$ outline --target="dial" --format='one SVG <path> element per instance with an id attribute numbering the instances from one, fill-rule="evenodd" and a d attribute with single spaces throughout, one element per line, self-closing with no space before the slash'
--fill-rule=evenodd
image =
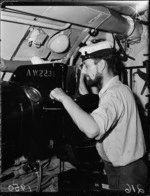
<path id="1" fill-rule="evenodd" d="M 25 87 L 25 92 L 28 98 L 34 102 L 38 103 L 39 102 L 41 101 L 42 97 L 39 91 L 36 89 L 32 87 Z"/>

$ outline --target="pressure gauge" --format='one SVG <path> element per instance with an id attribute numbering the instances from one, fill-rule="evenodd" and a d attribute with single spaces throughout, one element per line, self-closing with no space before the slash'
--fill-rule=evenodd
<path id="1" fill-rule="evenodd" d="M 36 103 L 39 103 L 41 101 L 42 97 L 40 92 L 36 89 L 32 87 L 25 87 L 25 92 L 28 98 L 32 101 Z"/>

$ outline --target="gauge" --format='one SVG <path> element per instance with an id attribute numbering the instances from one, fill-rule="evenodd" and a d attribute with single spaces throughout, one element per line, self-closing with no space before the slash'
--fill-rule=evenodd
<path id="1" fill-rule="evenodd" d="M 28 98 L 34 102 L 38 103 L 39 102 L 41 101 L 42 97 L 39 91 L 36 89 L 32 87 L 25 87 L 25 92 Z"/>

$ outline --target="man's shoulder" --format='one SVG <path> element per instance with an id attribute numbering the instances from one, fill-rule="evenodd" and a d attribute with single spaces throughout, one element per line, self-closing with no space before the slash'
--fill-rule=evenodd
<path id="1" fill-rule="evenodd" d="M 128 96 L 132 95 L 132 91 L 131 91 L 130 87 L 125 84 L 124 84 L 120 81 L 117 82 L 113 84 L 107 89 L 106 94 L 111 96 L 114 95 L 112 96 L 117 96 L 119 98 L 121 95 Z"/>
<path id="2" fill-rule="evenodd" d="M 119 80 L 114 83 L 112 83 L 109 89 L 111 91 L 112 90 L 116 90 L 114 91 L 118 90 L 116 91 L 122 90 L 120 91 L 124 90 L 131 91 L 130 87 Z"/>

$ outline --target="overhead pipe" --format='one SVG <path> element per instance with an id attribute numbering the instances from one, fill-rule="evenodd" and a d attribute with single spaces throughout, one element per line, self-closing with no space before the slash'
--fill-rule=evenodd
<path id="1" fill-rule="evenodd" d="M 134 23 L 133 19 L 131 17 L 127 16 L 122 16 L 118 13 L 115 11 L 111 10 L 107 8 L 102 7 L 102 10 L 105 15 L 108 16 L 105 20 L 101 20 L 101 24 L 100 22 L 99 26 L 95 27 L 95 30 L 97 30 L 114 33 L 118 36 L 118 39 L 123 39 L 130 36 L 135 34 L 136 28 L 137 27 Z M 78 38 L 78 39 L 72 48 L 71 48 L 69 52 L 64 59 L 63 59 L 66 64 L 67 60 L 72 57 L 72 58 L 76 56 L 77 53 L 79 48 L 79 44 L 82 42 L 83 44 L 83 40 L 82 33 L 81 34 Z M 88 29 L 88 33 L 83 35 L 86 40 L 86 36 L 90 36 L 89 32 L 90 28 L 89 26 L 89 29 L 87 28 L 84 30 Z M 96 22 L 97 21 L 93 21 L 92 23 Z M 71 62 L 73 65 L 73 60 Z M 101 19 L 101 16 L 98 18 Z M 139 34 L 136 36 L 140 36 Z M 103 15 L 102 16 L 103 18 Z M 84 34 L 84 31 L 83 32 Z"/>
<path id="2" fill-rule="evenodd" d="M 64 30 L 70 27 L 72 25 L 69 23 L 64 24 L 66 25 L 61 26 L 50 24 L 42 22 L 32 20 L 20 18 L 17 18 L 13 16 L 6 15 L 2 13 L 1 15 L 1 19 L 0 19 L 1 21 L 5 21 L 9 22 L 18 23 L 26 25 L 30 25 L 38 27 L 51 29 L 58 30 Z"/>
<path id="3" fill-rule="evenodd" d="M 111 15 L 104 23 L 99 26 L 99 30 L 100 29 L 110 32 L 115 33 L 119 40 L 126 39 L 131 40 L 129 41 L 135 43 L 141 40 L 141 38 L 143 30 L 143 26 L 138 21 L 134 21 L 130 16 L 123 16 L 116 12 L 116 11 L 109 9 Z"/>
<path id="4" fill-rule="evenodd" d="M 129 20 L 126 20 L 128 19 L 124 17 L 120 15 L 120 14 L 113 10 L 106 8 L 106 14 L 109 14 L 109 18 L 108 16 L 107 18 L 104 22 L 100 24 L 98 28 L 99 30 L 103 30 L 107 32 L 119 34 L 124 35 L 128 35 L 131 27 Z"/>
<path id="5" fill-rule="evenodd" d="M 18 60 L 12 61 L 14 60 L 9 60 L 1 59 L 0 67 L 0 71 L 3 72 L 9 72 L 13 73 L 19 66 L 30 65 L 32 65 L 32 62 L 30 61 L 24 61 Z"/>
<path id="6" fill-rule="evenodd" d="M 145 12 L 148 8 L 149 1 L 122 1 L 120 5 L 120 1 L 102 1 L 100 5 L 111 9 L 116 11 L 120 13 L 120 14 L 127 15 L 133 18 L 136 16 L 139 16 L 140 13 Z"/>
<path id="7" fill-rule="evenodd" d="M 143 31 L 143 29 L 142 24 L 141 24 L 137 21 L 135 21 L 129 16 L 122 15 L 115 11 L 108 8 L 105 8 L 108 10 L 104 12 L 106 13 L 107 15 L 109 11 L 110 16 L 103 22 L 99 25 L 97 29 L 100 30 L 107 31 L 105 32 L 115 33 L 118 38 L 119 39 L 121 40 L 127 38 L 128 40 L 128 38 L 136 40 L 140 40 L 141 39 L 141 35 Z"/>

